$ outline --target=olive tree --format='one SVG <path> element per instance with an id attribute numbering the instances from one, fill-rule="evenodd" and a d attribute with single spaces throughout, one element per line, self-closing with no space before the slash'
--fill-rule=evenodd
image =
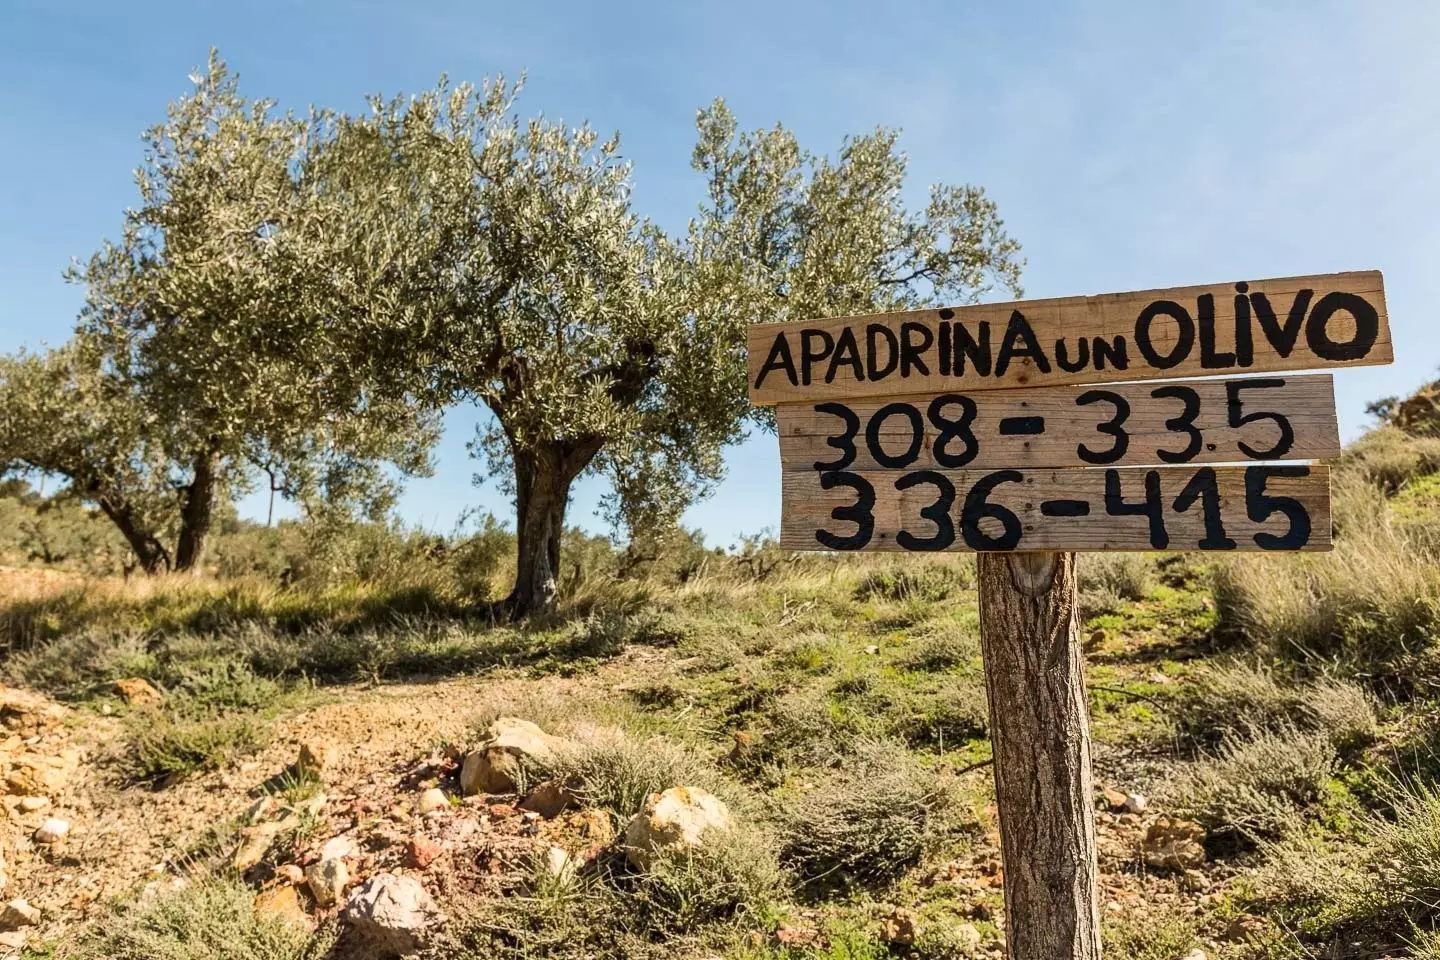
<path id="1" fill-rule="evenodd" d="M 318 304 L 329 273 L 307 242 L 313 218 L 324 213 L 305 173 L 317 139 L 327 128 L 324 114 L 304 121 L 241 97 L 236 79 L 213 52 L 207 69 L 194 75 L 194 91 L 171 104 L 166 121 L 147 132 L 145 160 L 136 172 L 141 204 L 126 213 L 121 237 L 72 269 L 71 278 L 87 287 L 74 345 L 52 354 L 16 357 L 0 368 L 0 393 L 15 403 L 0 441 L 0 463 L 64 475 L 80 495 L 92 497 L 122 528 L 145 569 L 199 570 L 218 503 L 246 486 L 259 466 L 277 475 L 284 493 L 301 500 L 380 509 L 390 500 L 396 475 L 425 470 L 437 423 L 412 400 L 365 379 L 375 366 L 344 354 L 343 346 L 364 346 L 337 334 Z M 173 552 L 160 542 L 166 524 L 177 530 Z"/>
<path id="2" fill-rule="evenodd" d="M 494 415 L 473 446 L 493 474 L 512 486 L 517 511 L 518 567 L 509 607 L 517 615 L 550 610 L 556 602 L 560 542 L 571 485 L 589 472 L 611 480 L 610 512 L 634 533 L 666 524 L 721 478 L 723 448 L 743 436 L 751 412 L 746 401 L 744 335 L 749 322 L 909 306 L 937 296 L 965 299 L 981 295 L 991 283 L 1016 288 L 1018 253 L 980 189 L 937 186 L 923 211 L 909 212 L 901 199 L 906 164 L 890 131 L 847 139 L 834 159 L 810 155 L 782 127 L 744 135 L 721 100 L 700 113 L 694 164 L 708 185 L 705 200 L 685 232 L 671 236 L 632 210 L 630 167 L 620 159 L 618 139 L 539 118 L 524 119 L 513 109 L 519 88 L 501 78 L 476 86 L 447 84 L 409 99 L 374 100 L 368 115 L 340 119 L 316 156 L 317 194 L 329 202 L 327 264 L 334 264 L 331 311 L 349 334 L 383 346 L 386 358 L 406 357 L 410 389 L 429 390 L 437 403 L 477 402 Z"/>

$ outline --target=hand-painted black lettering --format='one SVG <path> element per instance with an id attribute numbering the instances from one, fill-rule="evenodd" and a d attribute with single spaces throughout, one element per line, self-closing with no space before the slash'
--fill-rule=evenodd
<path id="1" fill-rule="evenodd" d="M 930 349 L 934 341 L 934 333 L 927 325 L 911 321 L 901 324 L 900 377 L 905 378 L 910 377 L 912 369 L 917 370 L 922 375 L 929 376 L 929 370 L 924 357 L 925 352 Z M 918 335 L 919 340 L 914 339 Z"/>
<path id="2" fill-rule="evenodd" d="M 1093 355 L 1096 370 L 1105 370 L 1107 362 L 1116 370 L 1128 370 L 1127 340 L 1123 335 L 1116 335 L 1110 342 L 1101 337 L 1097 336 L 1093 338 Z"/>
<path id="3" fill-rule="evenodd" d="M 856 492 L 856 501 L 852 505 L 834 507 L 831 512 L 832 519 L 856 524 L 855 533 L 845 536 L 837 535 L 827 530 L 819 529 L 815 532 L 816 541 L 828 549 L 845 551 L 862 549 L 868 544 L 873 534 L 874 526 L 873 508 L 876 500 L 874 488 L 867 480 L 857 474 L 840 472 L 821 473 L 819 479 L 822 490 L 830 490 L 836 487 L 846 487 Z"/>
<path id="4" fill-rule="evenodd" d="M 974 459 L 978 452 L 978 442 L 972 430 L 972 425 L 977 413 L 976 405 L 970 397 L 953 394 L 947 394 L 934 397 L 927 410 L 927 418 L 938 430 L 933 449 L 934 460 L 941 466 L 952 469 L 963 467 Z M 960 408 L 960 415 L 955 418 L 945 416 L 945 408 L 957 404 Z M 955 454 L 949 450 L 950 443 L 957 440 L 964 444 L 964 449 Z"/>
<path id="5" fill-rule="evenodd" d="M 1216 348 L 1216 336 L 1214 298 L 1212 294 L 1206 293 L 1197 297 L 1197 309 L 1201 365 L 1205 369 L 1221 369 L 1233 367 L 1236 363 L 1236 354 L 1232 352 L 1218 352 Z"/>
<path id="6" fill-rule="evenodd" d="M 1310 289 L 1302 289 L 1297 292 L 1283 326 L 1278 321 L 1274 310 L 1263 292 L 1251 293 L 1249 297 L 1253 313 L 1268 341 L 1281 358 L 1289 357 L 1297 341 L 1314 292 Z"/>
<path id="7" fill-rule="evenodd" d="M 865 431 L 867 448 L 877 463 L 886 468 L 905 468 L 916 460 L 924 440 L 924 425 L 919 411 L 909 403 L 895 402 L 881 407 L 870 418 Z M 903 453 L 893 457 L 884 450 L 881 441 L 881 432 L 886 421 L 895 416 L 905 417 L 910 429 L 908 445 Z"/>
<path id="8" fill-rule="evenodd" d="M 1165 549 L 1169 544 L 1169 538 L 1164 523 L 1163 506 L 1160 487 L 1160 473 L 1155 470 L 1144 471 L 1145 500 L 1139 503 L 1129 503 L 1124 500 L 1121 482 L 1121 471 L 1112 468 L 1105 471 L 1105 505 L 1107 516 L 1145 516 L 1148 520 L 1148 540 L 1153 549 Z"/>
<path id="9" fill-rule="evenodd" d="M 1254 363 L 1253 340 L 1251 325 L 1250 299 L 1245 295 L 1249 285 L 1241 281 L 1235 285 L 1236 294 L 1233 299 L 1234 309 L 1234 332 L 1236 363 L 1243 368 L 1248 368 Z"/>
<path id="10" fill-rule="evenodd" d="M 949 321 L 954 319 L 955 314 L 953 309 L 947 308 L 943 308 L 938 311 L 939 317 L 943 320 Z"/>
<path id="11" fill-rule="evenodd" d="M 1198 470 L 1173 501 L 1173 509 L 1178 513 L 1188 511 L 1197 499 L 1201 500 L 1205 534 L 1198 544 L 1199 548 L 1205 550 L 1236 550 L 1236 542 L 1226 535 L 1222 518 L 1217 474 L 1213 467 L 1205 467 Z"/>
<path id="12" fill-rule="evenodd" d="M 1037 369 L 1044 373 L 1050 373 L 1051 366 L 1029 322 L 1019 310 L 1012 310 L 1003 341 L 995 365 L 995 377 L 1003 377 L 1012 359 L 1016 357 L 1028 357 L 1032 359 Z"/>
<path id="13" fill-rule="evenodd" d="M 1072 363 L 1068 355 L 1067 341 L 1063 338 L 1057 339 L 1055 350 L 1055 357 L 1057 365 L 1064 371 L 1073 373 L 1085 369 L 1089 363 L 1090 354 L 1089 349 L 1089 341 L 1082 337 L 1078 337 L 1075 342 L 1076 358 Z"/>
<path id="14" fill-rule="evenodd" d="M 1310 468 L 1303 466 L 1254 466 L 1246 468 L 1245 481 L 1247 515 L 1253 522 L 1264 523 L 1278 511 L 1290 521 L 1286 532 L 1279 535 L 1258 531 L 1253 538 L 1258 547 L 1268 550 L 1297 550 L 1308 544 L 1312 526 L 1308 511 L 1303 503 L 1293 498 L 1267 494 L 1266 487 L 1271 478 L 1302 478 L 1310 475 Z"/>
<path id="15" fill-rule="evenodd" d="M 1123 396 L 1108 390 L 1090 390 L 1077 397 L 1075 403 L 1079 406 L 1100 402 L 1108 403 L 1113 407 L 1114 413 L 1110 420 L 1097 425 L 1097 431 L 1114 437 L 1115 441 L 1107 451 L 1093 451 L 1084 443 L 1077 445 L 1077 454 L 1085 462 L 1096 465 L 1113 463 L 1122 458 L 1128 449 L 1129 437 L 1123 426 L 1130 413 L 1130 405 Z"/>
<path id="16" fill-rule="evenodd" d="M 868 380 L 875 381 L 885 378 L 896 369 L 899 359 L 898 341 L 893 331 L 883 324 L 871 323 L 866 326 L 866 369 Z M 883 339 L 886 347 L 884 361 L 880 362 L 878 346 Z"/>
<path id="17" fill-rule="evenodd" d="M 810 385 L 812 381 L 812 367 L 830 356 L 834 349 L 834 338 L 826 331 L 818 329 L 806 329 L 801 331 L 801 381 L 803 385 Z"/>
<path id="18" fill-rule="evenodd" d="M 917 537 L 905 530 L 897 531 L 896 541 L 903 549 L 917 551 L 936 551 L 945 550 L 953 544 L 955 539 L 954 525 L 950 513 L 956 494 L 955 486 L 944 474 L 934 471 L 922 470 L 906 474 L 897 480 L 894 485 L 897 490 L 902 491 L 921 484 L 931 484 L 939 491 L 936 501 L 918 511 L 921 517 L 934 523 L 936 530 L 934 535 L 924 538 Z"/>
<path id="19" fill-rule="evenodd" d="M 989 376 L 992 368 L 991 327 L 989 321 L 979 321 L 977 325 L 978 337 L 972 336 L 968 328 L 960 321 L 953 323 L 952 331 L 954 342 L 954 362 L 953 375 L 958 376 L 965 374 L 967 360 L 978 376 Z"/>
<path id="20" fill-rule="evenodd" d="M 865 381 L 865 374 L 854 332 L 851 327 L 845 326 L 836 341 L 836 345 L 824 379 L 827 384 L 834 381 L 839 366 L 851 366 L 853 380 Z"/>
<path id="21" fill-rule="evenodd" d="M 1045 426 L 1045 418 L 1040 416 L 1017 416 L 1002 418 L 998 423 L 998 434 L 1002 436 L 1031 435 L 1043 434 Z"/>
<path id="22" fill-rule="evenodd" d="M 1164 422 L 1168 431 L 1187 433 L 1190 439 L 1186 447 L 1179 451 L 1156 450 L 1157 456 L 1166 463 L 1184 463 L 1190 461 L 1200 452 L 1203 442 L 1203 435 L 1193 424 L 1200 413 L 1201 405 L 1199 395 L 1193 388 L 1173 384 L 1160 387 L 1151 391 L 1151 397 L 1158 399 L 1179 399 L 1183 405 L 1183 410 L 1179 415 Z"/>
<path id="23" fill-rule="evenodd" d="M 953 339 L 952 324 L 947 320 L 942 320 L 939 325 L 938 332 L 938 359 L 939 375 L 946 377 L 951 375 L 953 367 Z"/>
<path id="24" fill-rule="evenodd" d="M 757 376 L 754 386 L 757 390 L 764 382 L 768 374 L 774 370 L 783 370 L 792 386 L 798 386 L 798 379 L 786 333 L 778 333 L 768 354 L 765 362 Z"/>
<path id="25" fill-rule="evenodd" d="M 967 545 L 977 551 L 1012 551 L 1019 543 L 1022 533 L 1022 527 L 1018 517 L 1007 508 L 988 502 L 988 498 L 996 486 L 1005 483 L 1024 482 L 1024 475 L 1018 470 L 1003 470 L 988 474 L 976 482 L 966 494 L 961 515 L 962 535 Z M 1002 525 L 1002 534 L 993 537 L 985 533 L 980 526 L 980 521 L 987 518 L 997 521 Z"/>
<path id="26" fill-rule="evenodd" d="M 841 451 L 841 456 L 837 460 L 826 462 L 817 461 L 813 463 L 814 470 L 822 472 L 843 470 L 853 462 L 857 454 L 854 440 L 860 428 L 860 418 L 847 406 L 834 402 L 827 402 L 813 406 L 815 412 L 839 417 L 845 425 L 844 433 L 825 438 L 827 445 Z"/>
<path id="27" fill-rule="evenodd" d="M 1042 515 L 1048 517 L 1077 517 L 1088 516 L 1091 510 L 1091 505 L 1088 501 L 1071 499 L 1056 499 L 1042 502 L 1040 506 Z"/>
<path id="28" fill-rule="evenodd" d="M 1186 359 L 1193 345 L 1195 334 L 1195 324 L 1189 313 L 1177 302 L 1166 300 L 1158 300 L 1151 303 L 1142 310 L 1135 323 L 1134 337 L 1137 347 L 1150 365 L 1159 369 L 1167 369 L 1175 366 Z M 1176 325 L 1174 344 L 1167 353 L 1160 353 L 1156 348 L 1152 329 L 1155 319 L 1161 316 L 1169 317 Z"/>
<path id="29" fill-rule="evenodd" d="M 1237 429 L 1249 423 L 1262 420 L 1274 421 L 1279 431 L 1279 438 L 1269 449 L 1258 449 L 1241 440 L 1237 441 L 1237 447 L 1247 456 L 1253 459 L 1282 459 L 1293 447 L 1295 434 L 1288 417 L 1278 413 L 1262 412 L 1243 413 L 1242 391 L 1269 389 L 1283 387 L 1286 381 L 1282 378 L 1254 378 L 1227 382 L 1226 387 L 1228 423 L 1230 427 Z"/>
<path id="30" fill-rule="evenodd" d="M 1379 322 L 1377 309 L 1362 297 L 1353 293 L 1337 291 L 1324 295 L 1310 313 L 1306 323 L 1307 344 L 1314 353 L 1324 359 L 1334 362 L 1362 359 L 1369 353 L 1378 336 Z M 1350 340 L 1337 343 L 1328 333 L 1328 321 L 1339 311 L 1348 312 L 1353 318 L 1355 330 Z"/>

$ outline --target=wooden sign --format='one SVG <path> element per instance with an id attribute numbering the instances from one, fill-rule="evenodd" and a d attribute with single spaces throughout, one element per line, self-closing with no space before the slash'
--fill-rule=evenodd
<path id="1" fill-rule="evenodd" d="M 1274 376 L 1282 371 L 1391 362 L 1392 350 L 1381 275 L 1365 272 L 756 326 L 749 334 L 750 396 L 756 404 L 775 404 L 782 463 L 781 546 L 792 550 L 977 551 L 980 627 L 1004 868 L 1008 960 L 1101 960 L 1098 875 L 1087 704 L 1080 647 L 1076 550 L 1309 551 L 1332 546 L 1328 467 L 1275 461 L 1323 459 L 1340 452 L 1331 376 Z"/>
<path id="2" fill-rule="evenodd" d="M 1330 458 L 1340 453 L 1331 375 L 1313 375 L 1012 390 L 780 405 L 776 409 L 782 467 L 786 472 L 1061 467 L 1149 465 Z"/>
<path id="3" fill-rule="evenodd" d="M 991 389 L 1285 371 L 1392 362 L 1393 356 L 1381 274 L 1368 271 L 1102 295 L 969 306 L 883 315 L 752 326 L 748 334 L 750 398 L 758 404 L 977 391 Z"/>
<path id="4" fill-rule="evenodd" d="M 1044 469 L 787 472 L 783 474 L 781 546 L 791 550 L 976 551 L 1327 550 L 1331 545 L 1328 468 L 1319 465 L 1259 465 L 1065 470 Z"/>

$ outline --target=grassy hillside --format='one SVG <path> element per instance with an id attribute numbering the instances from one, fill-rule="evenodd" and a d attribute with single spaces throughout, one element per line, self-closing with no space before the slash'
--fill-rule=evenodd
<path id="1" fill-rule="evenodd" d="M 63 557 L 12 556 L 0 624 L 8 682 L 46 693 L 67 708 L 60 736 L 84 745 L 83 797 L 55 799 L 80 827 L 167 811 L 173 819 L 123 854 L 99 838 L 58 854 L 15 849 L 6 896 L 27 895 L 45 914 L 29 935 L 32 954 L 89 957 L 306 957 L 331 951 L 335 911 L 312 907 L 312 927 L 255 915 L 251 901 L 288 862 L 304 863 L 331 835 L 353 835 L 383 866 L 389 840 L 430 832 L 448 850 L 441 866 L 414 868 L 449 917 L 427 948 L 440 957 L 624 957 L 831 958 L 1001 956 L 1003 912 L 972 560 L 791 556 L 759 541 L 728 557 L 684 541 L 655 557 L 614 551 L 601 539 L 571 538 L 565 606 L 553 621 L 497 626 L 477 610 L 504 590 L 509 535 L 492 524 L 446 539 L 365 526 L 320 532 L 293 525 L 269 530 L 231 522 L 213 578 L 126 581 Z M 1335 472 L 1336 550 L 1303 556 L 1087 555 L 1082 559 L 1082 603 L 1095 751 L 1107 957 L 1182 960 L 1198 948 L 1210 957 L 1440 957 L 1440 441 L 1414 406 L 1349 449 Z M 738 824 L 721 842 L 635 870 L 603 842 L 581 869 L 556 874 L 530 859 L 484 859 L 560 824 L 515 818 L 506 798 L 460 798 L 456 759 L 495 716 L 527 718 L 572 746 L 537 776 L 568 782 L 582 813 L 621 828 L 655 789 L 702 786 L 726 801 Z M 246 826 L 241 811 L 268 793 L 297 809 L 323 788 L 327 805 L 272 840 L 259 867 L 237 873 L 230 853 Z M 319 735 L 345 755 L 340 774 L 314 785 L 285 773 L 297 739 Z M 453 797 L 453 809 L 424 821 L 400 810 L 431 784 Z M 157 707 L 125 702 L 114 682 L 145 678 L 163 697 Z M 62 878 L 82 870 L 100 878 L 97 895 L 75 905 Z M 45 502 L 15 490 L 4 508 L 38 516 Z M 474 819 L 485 841 L 452 839 L 448 820 Z M 1166 831 L 1199 842 L 1165 848 Z"/>

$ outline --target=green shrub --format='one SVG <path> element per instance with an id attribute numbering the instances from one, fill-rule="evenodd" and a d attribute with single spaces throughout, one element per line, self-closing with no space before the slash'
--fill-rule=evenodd
<path id="1" fill-rule="evenodd" d="M 149 712 L 140 716 L 132 733 L 127 761 L 132 776 L 137 780 L 167 782 L 203 771 L 216 769 L 233 758 L 258 752 L 269 739 L 264 727 L 251 718 L 240 716 L 225 716 L 207 719 L 173 719 L 163 712 Z"/>
<path id="2" fill-rule="evenodd" d="M 939 779 L 916 766 L 899 742 L 866 744 L 845 771 L 832 774 L 814 789 L 790 799 L 781 814 L 781 860 L 794 868 L 805 883 L 820 886 L 839 886 L 851 882 L 869 886 L 888 884 L 916 864 L 949 825 L 949 798 Z"/>
<path id="3" fill-rule="evenodd" d="M 1078 587 L 1081 616 L 1085 619 L 1119 610 L 1128 602 L 1143 599 L 1155 588 L 1155 566 L 1152 558 L 1144 554 L 1095 552 L 1085 554 L 1080 560 L 1078 571 L 1079 582 Z"/>
<path id="4" fill-rule="evenodd" d="M 858 600 L 873 600 L 897 602 L 917 601 L 935 602 L 947 599 L 975 585 L 974 563 L 957 562 L 953 563 L 909 561 L 866 573 L 856 587 L 855 595 Z"/>
<path id="5" fill-rule="evenodd" d="M 980 657 L 979 631 L 956 624 L 947 626 L 918 638 L 899 659 L 899 664 L 907 669 L 919 672 L 943 672 L 974 663 Z"/>
<path id="6" fill-rule="evenodd" d="M 1221 630 L 1242 637 L 1269 656 L 1318 670 L 1339 665 L 1343 670 L 1396 676 L 1417 654 L 1431 648 L 1440 632 L 1440 561 L 1416 549 L 1401 530 L 1386 518 L 1379 518 L 1338 538 L 1333 552 L 1295 557 L 1257 555 L 1226 557 L 1214 566 L 1212 584 Z"/>
<path id="7" fill-rule="evenodd" d="M 1177 713 L 1182 730 L 1193 742 L 1213 746 L 1228 736 L 1242 736 L 1257 731 L 1281 731 L 1292 727 L 1325 735 L 1338 750 L 1348 754 L 1373 741 L 1379 729 L 1374 704 L 1364 689 L 1350 681 L 1330 677 L 1302 684 L 1282 682 L 1271 670 L 1242 663 L 1219 664 L 1202 663 L 1191 674 L 1192 683 L 1184 688 Z"/>
<path id="8" fill-rule="evenodd" d="M 1440 470 L 1440 437 L 1412 435 L 1395 426 L 1383 425 L 1366 434 L 1349 446 L 1340 459 L 1337 468 L 1360 476 L 1389 493 L 1393 493 L 1410 481 Z"/>
<path id="9" fill-rule="evenodd" d="M 1169 788 L 1176 808 L 1217 834 L 1237 834 L 1246 840 L 1281 837 L 1302 821 L 1304 809 L 1319 800 L 1335 766 L 1334 751 L 1328 737 L 1284 728 L 1274 731 L 1261 731 L 1224 741 L 1215 754 L 1192 763 L 1183 769 Z"/>
<path id="10" fill-rule="evenodd" d="M 328 930 L 314 936 L 284 919 L 256 915 L 253 906 L 254 892 L 239 882 L 207 880 L 193 881 L 181 891 L 162 896 L 151 904 L 122 907 L 114 916 L 89 928 L 68 956 L 77 960 L 317 960 L 328 953 L 334 937 Z"/>
<path id="11" fill-rule="evenodd" d="M 557 756 L 554 762 L 536 776 L 572 778 L 580 784 L 577 793 L 584 805 L 610 810 L 621 822 L 627 820 L 641 809 L 649 795 L 676 786 L 715 787 L 718 776 L 710 764 L 684 748 L 657 738 L 642 742 L 633 740 L 616 731 L 599 731 L 591 734 Z"/>

